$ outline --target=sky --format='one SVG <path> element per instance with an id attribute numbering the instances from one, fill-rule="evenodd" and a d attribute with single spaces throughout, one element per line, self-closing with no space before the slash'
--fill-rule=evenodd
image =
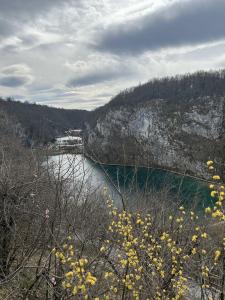
<path id="1" fill-rule="evenodd" d="M 0 0 L 0 97 L 13 97 L 19 100 L 39 103 L 56 107 L 91 110 L 108 102 L 111 98 L 124 89 L 143 83 L 153 78 L 185 73 L 200 70 L 212 70 L 225 68 L 225 0 Z"/>

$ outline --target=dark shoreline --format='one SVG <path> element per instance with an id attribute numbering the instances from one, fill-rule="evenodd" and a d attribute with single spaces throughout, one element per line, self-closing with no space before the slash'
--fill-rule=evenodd
<path id="1" fill-rule="evenodd" d="M 84 156 L 92 161 L 96 164 L 101 165 L 116 166 L 121 167 L 131 167 L 136 168 L 134 167 L 142 168 L 153 169 L 165 171 L 175 174 L 180 176 L 187 177 L 194 179 L 198 181 L 204 182 L 207 184 L 214 183 L 214 181 L 212 180 L 208 180 L 204 178 L 189 174 L 185 173 L 182 173 L 178 171 L 176 171 L 172 169 L 155 166 L 151 165 L 153 166 L 140 165 L 136 166 L 132 164 L 123 164 L 107 163 L 99 161 L 94 158 L 89 154 L 86 152 L 84 152 Z"/>

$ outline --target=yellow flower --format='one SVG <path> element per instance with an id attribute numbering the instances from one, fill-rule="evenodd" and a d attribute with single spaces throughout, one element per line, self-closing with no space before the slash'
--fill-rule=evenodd
<path id="1" fill-rule="evenodd" d="M 86 291 L 86 287 L 83 283 L 80 287 L 79 285 L 81 291 L 84 292 Z"/>
<path id="2" fill-rule="evenodd" d="M 207 162 L 207 166 L 210 166 L 214 163 L 212 162 L 214 161 L 210 160 L 208 161 Z"/>
<path id="3" fill-rule="evenodd" d="M 218 192 L 216 191 L 211 191 L 211 197 L 215 197 Z"/>
<path id="4" fill-rule="evenodd" d="M 100 248 L 100 252 L 104 252 L 106 248 L 103 246 Z"/>
<path id="5" fill-rule="evenodd" d="M 74 275 L 72 271 L 69 272 L 64 275 L 68 278 L 74 277 L 72 276 Z"/>
<path id="6" fill-rule="evenodd" d="M 198 236 L 197 235 L 193 235 L 192 237 L 192 241 L 195 242 L 197 241 Z"/>
<path id="7" fill-rule="evenodd" d="M 194 248 L 193 247 L 192 252 L 193 255 L 197 253 L 196 248 Z"/>
<path id="8" fill-rule="evenodd" d="M 210 184 L 209 187 L 211 189 L 212 189 L 216 186 L 214 184 Z"/>
<path id="9" fill-rule="evenodd" d="M 220 180 L 220 176 L 218 175 L 214 175 L 212 178 L 215 180 Z"/>
<path id="10" fill-rule="evenodd" d="M 88 272 L 86 278 L 86 282 L 92 284 L 90 285 L 95 285 L 95 284 L 97 280 L 97 278 L 93 276 L 92 276 L 90 272 Z"/>
<path id="11" fill-rule="evenodd" d="M 120 262 L 123 268 L 124 267 L 127 265 L 128 261 L 126 259 L 122 259 Z"/>
<path id="12" fill-rule="evenodd" d="M 209 207 L 205 208 L 205 213 L 211 213 L 211 209 L 212 208 Z"/>
<path id="13" fill-rule="evenodd" d="M 219 258 L 221 254 L 221 251 L 220 250 L 216 250 L 215 253 L 214 259 L 216 262 Z"/>
<path id="14" fill-rule="evenodd" d="M 216 211 L 212 213 L 212 216 L 213 218 L 220 217 L 224 214 L 219 210 L 217 209 Z"/>
<path id="15" fill-rule="evenodd" d="M 144 222 L 139 218 L 138 218 L 136 222 L 136 224 L 141 224 L 142 226 Z"/>
<path id="16" fill-rule="evenodd" d="M 140 275 L 136 275 L 136 277 L 135 277 L 137 281 L 140 280 L 141 276 Z"/>
<path id="17" fill-rule="evenodd" d="M 82 267 L 89 262 L 88 261 L 88 260 L 83 258 L 82 257 L 79 261 L 79 265 Z"/>
<path id="18" fill-rule="evenodd" d="M 107 279 L 108 277 L 112 277 L 113 275 L 113 273 L 111 272 L 105 272 L 104 278 Z"/>
<path id="19" fill-rule="evenodd" d="M 164 271 L 160 271 L 161 278 L 164 278 L 165 276 L 165 272 Z"/>
<path id="20" fill-rule="evenodd" d="M 207 233 L 202 233 L 201 236 L 203 238 L 207 238 L 208 234 L 207 236 Z"/>
<path id="21" fill-rule="evenodd" d="M 75 286 L 72 291 L 72 294 L 75 295 L 77 294 L 78 290 L 76 286 Z"/>

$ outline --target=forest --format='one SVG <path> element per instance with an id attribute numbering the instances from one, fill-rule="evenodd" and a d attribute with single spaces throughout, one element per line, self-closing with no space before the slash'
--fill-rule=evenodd
<path id="1" fill-rule="evenodd" d="M 4 99 L 0 98 L 0 111 L 5 112 L 13 121 L 17 126 L 19 132 L 18 133 L 24 141 L 29 147 L 32 143 L 37 144 L 45 144 L 53 140 L 57 136 L 64 134 L 65 130 L 71 128 L 75 129 L 79 128 L 83 128 L 84 121 L 85 121 L 89 113 L 89 112 L 84 110 L 66 109 L 55 108 L 44 105 L 34 104 L 27 102 L 23 103 L 19 101 L 16 101 L 10 98 Z"/>
<path id="2" fill-rule="evenodd" d="M 134 107 L 139 104 L 147 103 L 154 99 L 163 99 L 175 103 L 188 103 L 188 101 L 202 97 L 220 97 L 225 95 L 225 69 L 217 71 L 199 71 L 195 73 L 159 78 L 152 79 L 145 83 L 122 91 L 103 106 L 95 109 L 89 117 L 90 122 L 94 122 L 102 115 L 110 109 L 117 109 L 118 107 L 125 106 Z"/>

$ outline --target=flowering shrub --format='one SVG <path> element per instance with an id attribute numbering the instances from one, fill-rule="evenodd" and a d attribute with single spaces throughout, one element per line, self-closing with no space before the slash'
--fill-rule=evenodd
<path id="1" fill-rule="evenodd" d="M 79 258 L 81 259 L 76 258 L 76 253 L 74 250 L 74 246 L 70 242 L 72 237 L 68 237 L 67 243 L 63 244 L 63 251 L 56 251 L 54 248 L 55 255 L 60 261 L 63 264 L 69 269 L 65 274 L 64 279 L 61 286 L 65 289 L 71 289 L 72 295 L 77 296 L 82 295 L 84 299 L 88 299 L 88 296 L 91 292 L 91 287 L 95 285 L 97 280 L 95 276 L 92 275 L 90 271 L 88 271 L 88 260 L 85 258 Z"/>
<path id="2" fill-rule="evenodd" d="M 220 180 L 221 180 L 219 175 L 213 175 L 213 177 L 212 177 L 215 182 L 215 184 L 210 184 L 209 187 L 211 190 L 211 197 L 215 198 L 216 200 L 213 210 L 209 207 L 207 207 L 205 211 L 210 214 L 211 214 L 212 217 L 218 219 L 218 221 L 225 221 L 225 214 L 223 204 L 223 202 L 225 194 L 225 188 L 223 184 L 222 184 Z M 210 170 L 214 170 L 213 161 L 208 161 L 207 164 Z"/>
<path id="3" fill-rule="evenodd" d="M 175 300 L 182 299 L 191 292 L 200 293 L 202 299 L 215 299 L 219 294 L 222 300 L 224 296 L 225 274 L 225 235 L 223 231 L 219 234 L 214 235 L 213 230 L 217 230 L 215 226 L 222 226 L 225 219 L 223 203 L 224 197 L 224 187 L 218 175 L 213 175 L 212 179 L 214 183 L 209 186 L 212 198 L 216 200 L 213 208 L 209 207 L 205 209 L 207 221 L 206 225 L 202 224 L 200 219 L 194 211 L 187 210 L 181 205 L 175 214 L 166 216 L 162 220 L 148 212 L 136 212 L 118 209 L 107 195 L 106 191 L 109 220 L 107 238 L 102 241 L 96 241 L 95 250 L 90 253 L 84 251 L 84 246 L 74 249 L 74 243 L 70 236 L 62 247 L 54 251 L 64 270 L 64 275 L 62 279 L 62 287 L 66 294 L 77 299 L 150 299 L 154 300 L 167 299 Z M 213 161 L 207 161 L 209 170 L 215 170 Z"/>

